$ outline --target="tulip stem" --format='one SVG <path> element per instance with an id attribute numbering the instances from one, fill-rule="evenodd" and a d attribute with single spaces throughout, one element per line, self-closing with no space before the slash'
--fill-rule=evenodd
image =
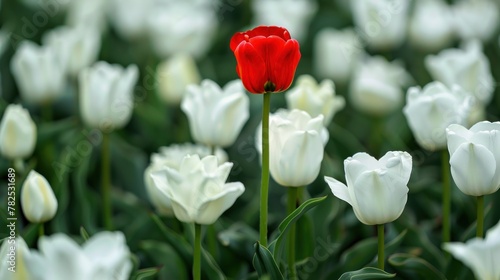
<path id="1" fill-rule="evenodd" d="M 215 258 L 217 253 L 217 242 L 215 224 L 211 224 L 207 226 L 206 239 L 207 244 L 209 253 Z M 215 156 L 216 146 L 214 145 L 210 145 L 208 146 L 210 154 L 211 155 Z"/>
<path id="2" fill-rule="evenodd" d="M 476 233 L 476 237 L 481 238 L 483 238 L 484 222 L 484 196 L 477 196 L 477 218 Z"/>
<path id="3" fill-rule="evenodd" d="M 295 258 L 295 248 L 296 230 L 296 226 L 294 222 L 290 226 L 288 238 L 288 261 L 289 279 L 296 279 Z M 297 202 L 298 188 L 294 187 L 289 187 L 288 190 L 287 213 L 289 216 L 296 208 Z"/>
<path id="4" fill-rule="evenodd" d="M 41 237 L 45 235 L 44 227 L 44 223 L 40 223 L 39 226 L 39 237 Z"/>
<path id="5" fill-rule="evenodd" d="M 443 213 L 442 228 L 442 242 L 450 242 L 450 221 L 451 199 L 451 186 L 450 182 L 449 159 L 449 155 L 447 150 L 442 150 L 442 176 L 443 184 L 442 209 Z"/>
<path id="6" fill-rule="evenodd" d="M 110 194 L 111 190 L 110 175 L 110 162 L 109 139 L 109 134 L 103 133 L 103 137 L 101 147 L 101 172 L 102 186 L 101 184 L 103 215 L 103 223 L 106 230 L 112 230 L 112 213 L 111 198 Z"/>
<path id="7" fill-rule="evenodd" d="M 195 223 L 194 228 L 195 226 L 195 238 L 194 242 L 193 261 L 193 279 L 196 280 L 200 280 L 201 278 L 201 225 Z"/>
<path id="8" fill-rule="evenodd" d="M 265 92 L 263 99 L 262 122 L 262 170 L 261 183 L 260 206 L 260 242 L 263 246 L 267 247 L 267 226 L 268 204 L 269 171 L 269 124 L 270 102 L 271 93 Z"/>
<path id="9" fill-rule="evenodd" d="M 384 224 L 379 224 L 381 225 L 377 225 L 378 239 L 378 268 L 382 270 L 384 270 Z"/>

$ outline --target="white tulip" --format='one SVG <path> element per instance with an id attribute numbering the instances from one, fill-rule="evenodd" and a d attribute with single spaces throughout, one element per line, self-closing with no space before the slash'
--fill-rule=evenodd
<path id="1" fill-rule="evenodd" d="M 429 52 L 439 50 L 451 44 L 454 37 L 454 26 L 451 8 L 441 0 L 424 0 L 416 2 L 414 13 L 410 21 L 409 28 L 409 39 L 412 45 Z"/>
<path id="2" fill-rule="evenodd" d="M 186 91 L 186 87 L 191 84 L 199 84 L 201 79 L 198 69 L 194 60 L 191 56 L 181 53 L 177 53 L 167 60 L 158 65 L 156 76 L 157 76 L 158 88 L 157 92 L 161 100 L 168 104 L 176 105 L 180 103 Z"/>
<path id="3" fill-rule="evenodd" d="M 218 27 L 218 19 L 213 8 L 213 4 L 203 4 L 197 5 L 189 2 L 181 1 L 176 1 L 162 7 L 158 7 L 149 15 L 148 28 L 153 49 L 157 55 L 164 58 L 180 52 L 184 52 L 196 58 L 200 58 L 209 50 Z"/>
<path id="4" fill-rule="evenodd" d="M 365 61 L 361 63 L 351 82 L 349 97 L 354 107 L 363 112 L 373 115 L 386 115 L 401 107 L 403 100 L 403 92 L 402 87 L 407 86 L 412 79 L 402 66 L 397 62 L 388 62 L 385 58 L 378 56 L 373 57 L 367 57 Z"/>
<path id="5" fill-rule="evenodd" d="M 104 31 L 107 27 L 107 22 L 106 15 L 109 8 L 109 0 L 71 0 L 68 6 L 66 14 L 66 21 L 67 25 L 75 27 L 82 25 L 95 30 Z"/>
<path id="6" fill-rule="evenodd" d="M 491 123 L 491 122 L 484 121 L 476 124 L 468 130 L 464 127 L 460 125 L 452 124 L 446 129 L 447 133 L 448 147 L 450 155 L 451 174 L 457 186 L 463 193 L 473 196 L 481 196 L 494 193 L 500 188 L 500 122 Z"/>
<path id="7" fill-rule="evenodd" d="M 243 126 L 249 118 L 249 99 L 243 87 L 241 80 L 234 80 L 225 85 L 223 89 L 214 82 L 210 80 L 203 80 L 200 86 L 196 85 L 189 85 L 181 104 L 181 108 L 188 118 L 191 134 L 195 141 L 210 146 L 228 147 L 234 143 Z"/>
<path id="8" fill-rule="evenodd" d="M 408 90 L 407 97 L 407 103 L 403 109 L 404 114 L 416 140 L 420 146 L 430 151 L 442 149 L 446 147 L 446 128 L 451 124 L 465 124 L 468 115 L 473 103 L 472 98 L 462 91 L 460 87 L 455 86 L 450 89 L 439 82 L 433 82 L 428 84 L 422 89 L 419 87 L 413 87 Z"/>
<path id="9" fill-rule="evenodd" d="M 314 61 L 313 59 L 315 72 L 322 78 L 331 78 L 336 82 L 345 84 L 350 78 L 355 67 L 359 62 L 363 54 L 363 46 L 356 32 L 352 29 L 336 30 L 332 28 L 327 28 L 319 31 L 314 40 Z"/>
<path id="10" fill-rule="evenodd" d="M 474 41 L 466 45 L 464 49 L 450 49 L 444 50 L 435 56 L 433 55 L 426 57 L 425 62 L 427 68 L 434 79 L 441 82 L 450 87 L 456 84 L 460 85 L 466 92 L 474 96 L 476 100 L 486 105 L 491 101 L 494 90 L 494 80 L 490 68 L 490 64 L 487 57 L 482 53 L 480 42 Z"/>
<path id="11" fill-rule="evenodd" d="M 0 123 L 0 151 L 3 156 L 11 160 L 27 158 L 33 153 L 36 144 L 37 134 L 37 129 L 35 124 L 31 118 L 29 112 L 20 105 L 10 104 L 6 109 Z"/>
<path id="12" fill-rule="evenodd" d="M 26 259 L 29 259 L 31 255 L 29 248 L 22 237 L 19 236 L 13 239 L 5 238 L 0 249 L 0 279 L 5 280 L 29 280 L 36 279 L 33 276 L 26 263 Z"/>
<path id="13" fill-rule="evenodd" d="M 299 41 L 303 41 L 308 33 L 309 28 L 309 24 L 318 9 L 318 5 L 315 1 L 305 0 L 255 0 L 251 2 L 253 11 L 253 25 L 256 26 L 262 25 L 271 26 L 281 26 L 287 29 L 293 37 Z"/>
<path id="14" fill-rule="evenodd" d="M 286 96 L 287 105 L 289 109 L 297 109 L 305 111 L 312 117 L 316 117 L 320 115 L 324 116 L 323 122 L 325 126 L 329 125 L 335 113 L 341 110 L 345 105 L 344 97 L 335 95 L 335 86 L 332 80 L 324 80 L 319 84 L 311 75 L 302 75 L 297 80 L 295 86 L 286 93 L 285 98 Z"/>
<path id="15" fill-rule="evenodd" d="M 178 169 L 166 167 L 158 171 L 152 173 L 151 177 L 156 188 L 168 198 L 167 205 L 170 204 L 177 219 L 183 222 L 189 223 L 192 222 L 204 225 L 213 224 L 227 209 L 231 207 L 239 196 L 244 192 L 244 186 L 241 182 L 225 183 L 233 164 L 228 162 L 218 165 L 217 157 L 213 156 L 207 156 L 202 159 L 197 155 L 188 155 L 182 161 Z"/>
<path id="16" fill-rule="evenodd" d="M 32 251 L 30 256 L 25 258 L 28 269 L 33 275 L 33 279 L 42 280 L 67 280 L 110 279 L 123 280 L 128 279 L 132 268 L 132 263 L 129 249 L 126 244 L 125 236 L 120 232 L 100 232 L 94 235 L 81 246 L 66 235 L 58 233 L 51 236 L 45 236 L 41 237 L 38 243 L 39 252 Z"/>
<path id="17" fill-rule="evenodd" d="M 471 269 L 478 280 L 495 280 L 500 279 L 500 270 L 498 265 L 498 261 L 500 258 L 500 221 L 498 224 L 487 231 L 485 239 L 475 237 L 469 240 L 465 243 L 453 242 L 446 243 L 443 245 L 443 249 L 449 252 L 457 259 L 461 261 Z"/>
<path id="18" fill-rule="evenodd" d="M 455 28 L 459 36 L 464 40 L 478 39 L 482 41 L 488 41 L 495 33 L 498 28 L 500 17 L 499 11 L 494 1 L 486 0 L 463 0 L 457 2 L 453 7 L 453 12 Z"/>
<path id="19" fill-rule="evenodd" d="M 110 19 L 117 32 L 124 38 L 131 40 L 142 38 L 147 35 L 148 29 L 148 15 L 153 12 L 155 8 L 154 1 L 152 0 L 112 0 L 110 4 Z"/>
<path id="20" fill-rule="evenodd" d="M 403 211 L 407 200 L 408 187 L 407 186 L 411 173 L 412 167 L 412 157 L 407 152 L 391 151 L 378 160 L 365 153 L 358 153 L 344 161 L 345 174 L 347 186 L 339 181 L 333 178 L 325 176 L 325 180 L 335 196 L 351 205 L 357 218 L 363 223 L 367 225 L 379 225 L 391 222 L 397 219 Z"/>
<path id="21" fill-rule="evenodd" d="M 169 198 L 156 188 L 152 179 L 151 174 L 166 167 L 167 167 L 179 170 L 180 164 L 185 156 L 197 154 L 202 158 L 211 155 L 211 150 L 208 146 L 197 145 L 189 143 L 179 145 L 175 144 L 167 147 L 159 147 L 159 153 L 151 154 L 151 162 L 144 172 L 144 178 L 147 194 L 154 207 L 163 215 L 172 216 L 173 212 Z M 215 151 L 215 155 L 220 163 L 226 162 L 228 159 L 226 152 L 220 148 L 216 148 Z"/>
<path id="22" fill-rule="evenodd" d="M 63 95 L 65 87 L 65 67 L 60 63 L 59 54 L 55 48 L 48 46 L 41 47 L 29 41 L 23 41 L 12 58 L 10 66 L 13 75 L 19 88 L 21 97 L 26 102 L 38 104 L 45 104 L 50 103 Z"/>
<path id="23" fill-rule="evenodd" d="M 79 75 L 80 97 L 80 109 L 82 118 L 85 124 L 91 127 L 103 130 L 120 128 L 127 124 L 131 117 L 133 109 L 133 90 L 138 78 L 138 69 L 136 65 L 131 65 L 126 68 L 118 65 L 112 65 L 105 62 L 98 62 L 91 67 L 82 70 Z"/>
<path id="24" fill-rule="evenodd" d="M 408 14 L 410 4 L 410 0 L 351 0 L 352 7 L 353 19 L 358 32 L 368 44 L 371 48 L 379 50 L 385 50 L 399 47 L 403 42 L 405 38 Z"/>
<path id="25" fill-rule="evenodd" d="M 21 205 L 24 215 L 27 219 L 29 221 L 33 223 L 43 223 L 50 220 L 55 216 L 58 206 L 57 200 L 49 183 L 46 178 L 32 169 L 28 175 L 23 184 L 21 192 Z"/>
<path id="26" fill-rule="evenodd" d="M 305 186 L 311 183 L 315 180 L 319 173 L 323 156 L 324 149 L 329 137 L 328 132 L 323 125 L 323 115 L 312 118 L 307 112 L 295 109 L 290 111 L 281 109 L 269 116 L 269 163 L 270 173 L 274 180 L 281 185 L 287 187 L 300 187 Z M 257 150 L 262 154 L 261 139 L 262 124 L 257 128 L 256 141 Z"/>
<path id="27" fill-rule="evenodd" d="M 62 64 L 71 77 L 76 77 L 82 69 L 89 66 L 96 61 L 99 52 L 101 41 L 101 33 L 91 27 L 81 26 L 74 28 L 64 26 L 54 29 L 45 34 L 42 39 L 43 43 L 56 49 L 60 59 L 62 60 Z"/>

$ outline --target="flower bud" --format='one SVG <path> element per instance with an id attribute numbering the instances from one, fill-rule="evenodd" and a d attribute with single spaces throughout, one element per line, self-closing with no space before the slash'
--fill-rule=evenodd
<path id="1" fill-rule="evenodd" d="M 31 118 L 29 112 L 20 105 L 10 104 L 5 111 L 4 115 L 0 124 L 0 151 L 3 156 L 11 160 L 27 158 L 33 153 L 36 144 L 37 134 L 37 129 L 35 124 Z"/>
<path id="2" fill-rule="evenodd" d="M 56 214 L 58 203 L 49 182 L 40 174 L 33 170 L 28 175 L 22 187 L 21 196 L 21 207 L 26 218 L 33 223 L 42 223 L 51 220 Z"/>

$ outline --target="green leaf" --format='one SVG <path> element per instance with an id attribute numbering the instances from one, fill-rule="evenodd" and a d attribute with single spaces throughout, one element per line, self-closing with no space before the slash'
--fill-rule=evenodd
<path id="1" fill-rule="evenodd" d="M 80 233 L 81 237 L 85 240 L 83 241 L 87 241 L 90 237 L 88 233 L 82 225 L 80 228 Z"/>
<path id="2" fill-rule="evenodd" d="M 157 275 L 161 268 L 162 267 L 154 267 L 152 268 L 148 268 L 139 270 L 131 276 L 131 279 L 136 280 L 141 280 L 152 279 L 156 279 L 151 277 Z"/>
<path id="3" fill-rule="evenodd" d="M 403 253 L 399 253 L 393 255 L 389 257 L 388 262 L 395 270 L 408 277 L 407 279 L 447 279 L 439 270 L 429 263 L 423 259 L 417 257 L 410 254 Z"/>
<path id="4" fill-rule="evenodd" d="M 295 239 L 296 247 L 296 260 L 303 260 L 313 255 L 314 248 L 315 244 L 314 241 L 316 237 L 314 230 L 313 223 L 312 225 L 312 220 L 307 214 L 297 221 L 296 232 L 296 241 Z"/>
<path id="5" fill-rule="evenodd" d="M 307 200 L 281 222 L 278 228 L 279 230 L 279 234 L 276 239 L 271 243 L 269 247 L 273 252 L 274 259 L 279 260 L 281 252 L 283 242 L 290 225 L 294 223 L 308 211 L 316 206 L 327 198 L 327 196 L 323 196 L 325 197 L 314 198 Z"/>
<path id="6" fill-rule="evenodd" d="M 377 268 L 370 267 L 366 267 L 364 268 L 359 270 L 347 272 L 341 275 L 342 276 L 338 279 L 341 280 L 353 280 L 374 279 L 384 279 L 393 278 L 397 275 L 395 274 L 391 274 Z"/>
<path id="7" fill-rule="evenodd" d="M 408 231 L 406 229 L 403 231 L 397 236 L 392 240 L 385 245 L 385 253 L 386 255 L 390 255 L 394 253 L 400 246 L 404 239 Z"/>
<path id="8" fill-rule="evenodd" d="M 158 279 L 187 279 L 189 274 L 189 270 L 186 266 L 183 260 L 174 249 L 170 245 L 163 242 L 156 241 L 152 240 L 149 240 L 141 242 L 140 247 L 145 253 L 148 258 L 152 260 L 155 265 L 159 265 L 162 267 L 158 272 Z"/>
<path id="9" fill-rule="evenodd" d="M 238 222 L 233 224 L 228 228 L 218 233 L 218 238 L 222 245 L 231 249 L 234 253 L 239 255 L 244 258 L 250 262 L 252 261 L 255 251 L 254 246 L 255 240 L 259 240 L 259 235 L 257 231 L 244 223 Z"/>
<path id="10" fill-rule="evenodd" d="M 279 269 L 273 256 L 269 250 L 258 242 L 255 245 L 255 254 L 253 259 L 253 263 L 254 267 L 257 271 L 259 278 L 265 277 L 266 275 L 270 277 L 270 279 L 276 280 L 280 279 L 284 279 Z"/>
<path id="11" fill-rule="evenodd" d="M 373 238 L 364 239 L 357 243 L 345 252 L 341 257 L 341 262 L 343 271 L 348 271 L 361 268 L 370 263 L 374 258 L 377 254 L 377 250 L 378 242 L 377 238 L 373 237 Z"/>

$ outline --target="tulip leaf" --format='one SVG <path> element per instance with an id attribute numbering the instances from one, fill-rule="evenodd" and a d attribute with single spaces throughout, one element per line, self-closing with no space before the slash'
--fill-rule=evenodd
<path id="1" fill-rule="evenodd" d="M 325 200 L 327 196 L 322 197 L 309 199 L 302 204 L 281 222 L 278 228 L 279 229 L 279 233 L 276 239 L 271 243 L 269 247 L 273 252 L 274 259 L 279 260 L 281 252 L 283 242 L 287 232 L 290 226 L 294 223 L 308 211 L 318 205 Z"/>
<path id="2" fill-rule="evenodd" d="M 88 233 L 82 225 L 80 228 L 80 233 L 81 237 L 85 240 L 83 241 L 87 241 L 90 237 Z"/>
<path id="3" fill-rule="evenodd" d="M 386 255 L 390 255 L 394 253 L 399 247 L 400 245 L 403 241 L 408 231 L 406 229 L 403 231 L 397 236 L 392 240 L 385 245 L 385 253 Z"/>
<path id="4" fill-rule="evenodd" d="M 148 268 L 139 270 L 132 275 L 131 278 L 133 280 L 139 280 L 156 279 L 152 277 L 157 275 L 161 268 L 162 267 L 151 267 L 153 268 Z"/>
<path id="5" fill-rule="evenodd" d="M 410 254 L 404 253 L 398 253 L 393 255 L 388 258 L 388 262 L 394 269 L 409 278 L 405 279 L 446 279 L 446 277 L 436 268 L 428 262 L 420 258 Z"/>
<path id="6" fill-rule="evenodd" d="M 360 241 L 353 246 L 343 254 L 340 259 L 343 266 L 342 265 L 343 270 L 351 270 L 360 268 L 366 265 L 372 261 L 377 254 L 377 249 L 378 243 L 377 238 L 368 238 Z"/>
<path id="7" fill-rule="evenodd" d="M 244 258 L 250 262 L 252 261 L 255 251 L 254 246 L 255 240 L 259 240 L 259 235 L 257 231 L 244 223 L 237 222 L 233 224 L 228 228 L 218 233 L 218 238 L 221 244 L 226 247 L 229 247 L 234 253 L 239 255 Z"/>
<path id="8" fill-rule="evenodd" d="M 371 267 L 366 267 L 359 270 L 347 272 L 341 275 L 342 276 L 338 279 L 341 280 L 353 280 L 374 279 L 384 279 L 393 278 L 397 275 L 395 274 L 391 274 L 377 268 Z"/>
<path id="9" fill-rule="evenodd" d="M 145 253 L 148 258 L 154 261 L 154 264 L 157 264 L 161 266 L 158 270 L 158 278 L 163 279 L 187 279 L 189 274 L 189 270 L 186 266 L 184 261 L 172 247 L 168 244 L 163 242 L 152 240 L 149 240 L 141 242 L 140 247 Z"/>
<path id="10" fill-rule="evenodd" d="M 267 276 L 274 280 L 284 279 L 272 254 L 268 249 L 257 242 L 255 245 L 255 254 L 253 260 L 253 264 L 260 278 Z"/>

